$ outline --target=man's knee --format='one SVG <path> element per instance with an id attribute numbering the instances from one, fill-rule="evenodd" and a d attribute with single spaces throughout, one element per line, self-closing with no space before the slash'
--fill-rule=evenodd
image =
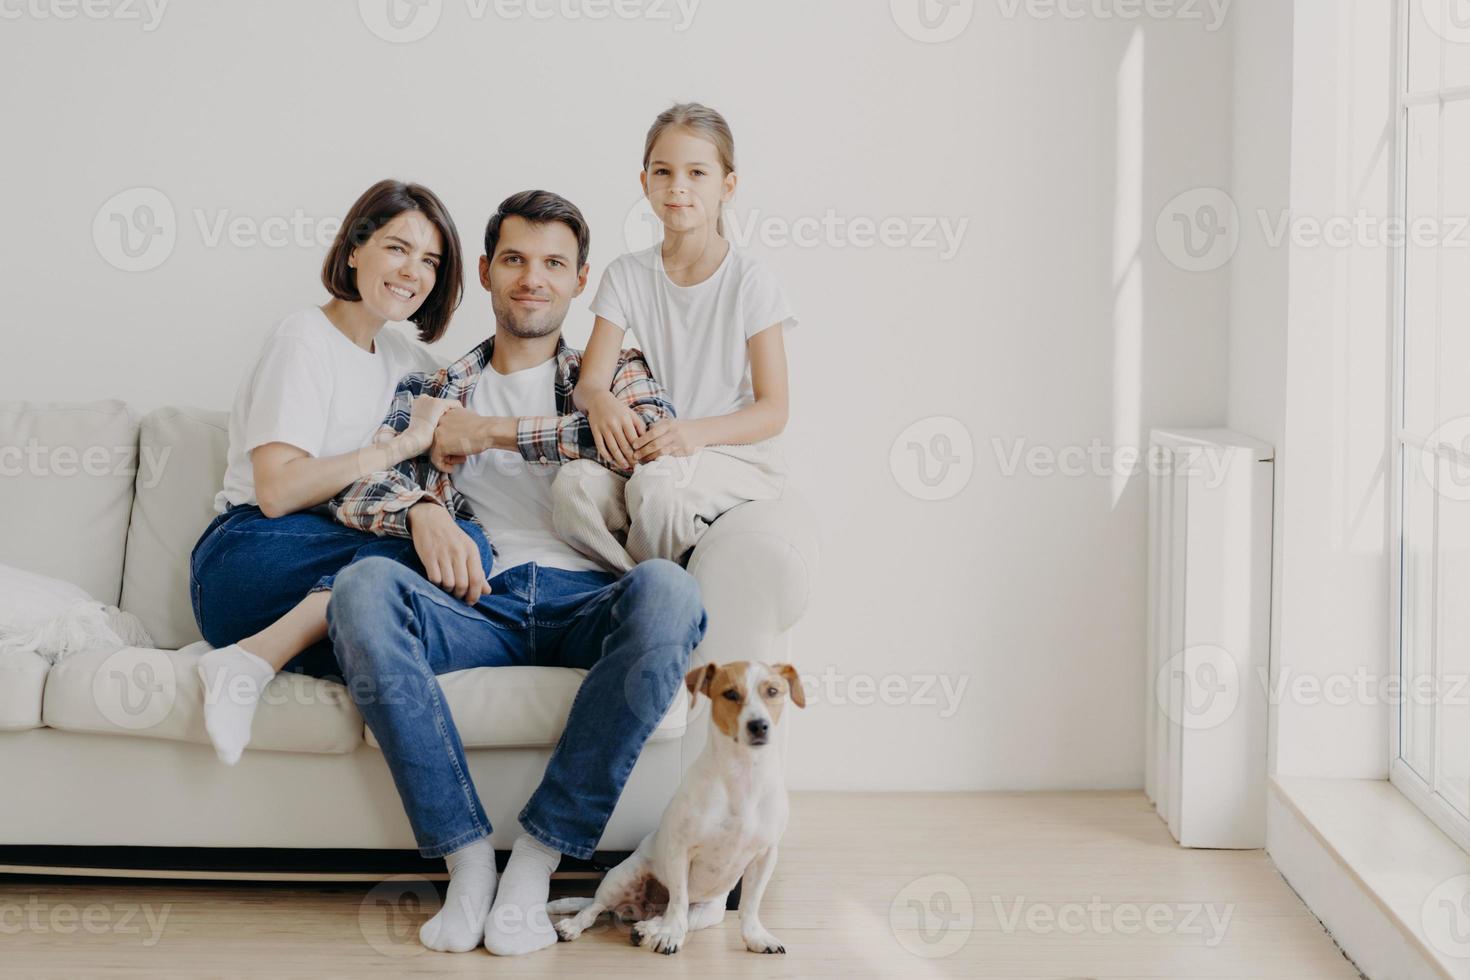
<path id="1" fill-rule="evenodd" d="M 652 559 L 638 564 L 627 575 L 629 592 L 637 608 L 672 616 L 678 621 L 697 626 L 699 634 L 703 634 L 705 617 L 699 585 L 692 575 L 676 563 L 665 559 Z"/>
<path id="2" fill-rule="evenodd" d="M 329 627 L 335 632 L 357 625 L 364 625 L 372 613 L 382 611 L 391 593 L 397 590 L 404 576 L 414 574 L 407 567 L 397 560 L 383 556 L 368 556 L 350 564 L 337 573 L 333 582 L 327 612 Z"/>

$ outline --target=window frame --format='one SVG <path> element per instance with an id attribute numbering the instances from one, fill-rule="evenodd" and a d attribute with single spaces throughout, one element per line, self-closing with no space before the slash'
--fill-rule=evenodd
<path id="1" fill-rule="evenodd" d="M 1389 782 L 1462 848 L 1470 852 L 1470 819 L 1436 790 L 1439 731 L 1438 685 L 1426 708 L 1430 713 L 1429 779 L 1422 777 L 1403 756 L 1403 728 L 1407 720 L 1405 705 L 1413 688 L 1404 674 L 1404 503 L 1405 457 L 1412 453 L 1428 453 L 1466 465 L 1465 456 L 1446 444 L 1430 445 L 1425 438 L 1406 429 L 1407 247 L 1392 249 L 1392 334 L 1390 475 L 1388 485 L 1391 522 L 1389 587 L 1390 591 L 1390 676 L 1399 679 L 1401 696 L 1391 705 L 1389 768 Z M 1408 176 L 1407 169 L 1409 112 L 1414 107 L 1470 100 L 1470 85 L 1410 92 L 1410 17 L 1419 13 L 1416 0 L 1398 0 L 1393 55 L 1395 99 L 1394 146 L 1392 185 L 1394 216 L 1408 221 Z M 1434 613 L 1430 629 L 1430 673 L 1438 678 L 1439 560 L 1440 534 L 1434 534 L 1431 548 L 1431 585 Z M 1433 525 L 1438 532 L 1439 493 L 1432 494 L 1436 513 Z"/>

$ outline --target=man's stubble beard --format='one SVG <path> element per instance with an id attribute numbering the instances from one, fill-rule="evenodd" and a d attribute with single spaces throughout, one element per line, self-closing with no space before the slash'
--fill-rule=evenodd
<path id="1" fill-rule="evenodd" d="M 516 313 L 509 303 L 504 303 L 497 297 L 492 296 L 492 306 L 496 321 L 497 332 L 503 330 L 508 334 L 519 339 L 536 339 L 547 336 L 561 329 L 566 315 L 565 309 L 559 311 L 551 310 L 546 311 L 543 322 L 533 322 L 529 325 L 518 322 Z"/>

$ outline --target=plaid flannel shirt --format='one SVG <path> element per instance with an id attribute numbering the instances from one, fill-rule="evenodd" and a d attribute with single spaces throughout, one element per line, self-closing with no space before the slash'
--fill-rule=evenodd
<path id="1" fill-rule="evenodd" d="M 436 499 L 458 518 L 477 520 L 466 498 L 455 489 L 449 475 L 436 469 L 425 454 L 358 480 L 335 496 L 327 505 L 333 517 L 344 525 L 382 535 L 409 537 L 408 508 L 425 499 Z M 632 473 L 599 456 L 587 416 L 575 408 L 572 395 L 580 374 L 581 353 L 559 340 L 556 355 L 555 399 L 559 417 L 521 417 L 517 424 L 517 449 L 526 460 L 543 462 L 589 459 L 624 475 Z M 467 407 L 479 378 L 490 362 L 495 338 L 491 337 L 454 363 L 434 374 L 412 373 L 399 381 L 390 410 L 375 440 L 388 438 L 407 429 L 414 399 L 419 395 L 457 400 Z M 611 390 L 650 425 L 676 415 L 665 388 L 655 380 L 642 352 L 632 348 L 621 352 Z"/>

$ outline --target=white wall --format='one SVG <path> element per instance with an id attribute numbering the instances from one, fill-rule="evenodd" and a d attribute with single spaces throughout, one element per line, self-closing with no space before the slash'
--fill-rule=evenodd
<path id="1" fill-rule="evenodd" d="M 0 119 L 5 123 L 6 225 L 0 255 L 7 291 L 0 390 L 17 399 L 123 398 L 142 407 L 180 402 L 222 409 L 265 330 L 287 310 L 320 300 L 318 244 L 211 246 L 200 228 L 227 213 L 252 219 L 339 215 L 362 188 L 385 174 L 421 180 L 444 196 L 472 253 L 493 205 L 511 191 L 541 185 L 568 195 L 593 224 L 593 275 L 625 248 L 644 128 L 671 99 L 700 98 L 728 112 L 740 145 L 742 218 L 899 218 L 914 233 L 928 216 L 969 225 L 953 258 L 927 247 L 859 247 L 850 237 L 815 247 L 752 245 L 776 270 L 804 318 L 791 340 L 796 481 L 820 506 L 826 543 L 819 595 L 796 637 L 796 663 L 822 682 L 792 741 L 793 786 L 915 789 L 1139 786 L 1141 782 L 1146 488 L 1142 476 L 1005 474 L 996 450 L 1137 445 L 1150 425 L 1218 425 L 1227 409 L 1229 269 L 1190 273 L 1168 262 L 1153 231 L 1164 202 L 1190 188 L 1227 186 L 1230 174 L 1231 33 L 1191 20 L 1044 16 L 1049 7 L 979 2 L 958 38 L 926 44 L 905 35 L 884 3 L 704 0 L 686 31 L 667 21 L 472 18 L 463 0 L 444 0 L 439 26 L 419 42 L 389 45 L 366 29 L 355 5 L 258 0 L 250 4 L 169 4 L 154 31 L 135 21 L 39 19 L 26 12 L 0 30 Z M 137 186 L 162 190 L 178 215 L 176 244 L 164 263 L 147 272 L 120 272 L 94 246 L 93 220 L 110 196 Z M 950 500 L 918 500 L 916 456 L 889 451 L 906 427 L 936 415 L 957 418 L 973 449 L 952 443 L 974 477 Z M 489 303 L 472 287 L 443 350 L 460 353 L 492 328 Z M 892 674 L 911 692 L 906 704 L 848 704 Z M 946 718 L 941 682 L 915 697 L 933 676 L 964 693 Z M 579 303 L 566 332 L 580 343 L 591 325 Z"/>
<path id="2" fill-rule="evenodd" d="M 1279 663 L 1283 520 L 1286 476 L 1292 461 L 1285 443 L 1286 357 L 1289 248 L 1273 237 L 1280 217 L 1289 211 L 1291 185 L 1292 91 L 1294 2 L 1251 0 L 1237 4 L 1232 10 L 1233 64 L 1231 193 L 1242 219 L 1239 246 L 1231 260 L 1229 336 L 1230 353 L 1228 427 L 1263 440 L 1275 447 L 1272 596 L 1271 663 Z"/>

